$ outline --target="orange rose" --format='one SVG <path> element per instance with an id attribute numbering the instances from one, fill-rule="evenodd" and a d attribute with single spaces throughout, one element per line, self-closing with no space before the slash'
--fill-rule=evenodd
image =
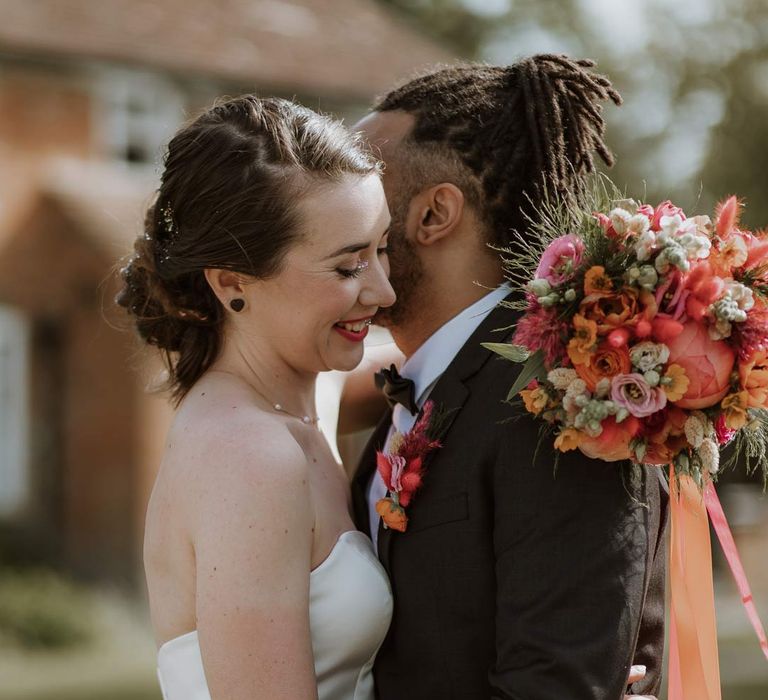
<path id="1" fill-rule="evenodd" d="M 593 321 L 585 319 L 582 315 L 576 314 L 573 319 L 574 335 L 570 340 L 567 349 L 569 357 L 574 364 L 587 362 L 589 358 L 594 350 L 597 340 L 597 324 Z"/>
<path id="2" fill-rule="evenodd" d="M 615 293 L 597 293 L 586 296 L 580 304 L 580 312 L 585 318 L 596 322 L 599 334 L 606 334 L 617 328 L 636 324 L 641 317 L 643 309 L 639 299 L 639 291 L 633 288 L 627 288 Z"/>
<path id="3" fill-rule="evenodd" d="M 734 366 L 735 354 L 732 348 L 725 341 L 711 339 L 704 323 L 689 320 L 684 324 L 681 333 L 666 341 L 670 351 L 669 363 L 681 366 L 690 382 L 687 390 L 676 403 L 679 407 L 689 409 L 702 409 L 717 404 L 728 392 L 730 384 L 730 376 Z"/>
<path id="4" fill-rule="evenodd" d="M 626 374 L 631 372 L 631 361 L 629 351 L 626 345 L 615 347 L 608 342 L 603 341 L 598 348 L 596 352 L 589 356 L 588 361 L 582 364 L 574 364 L 574 368 L 587 385 L 590 391 L 595 391 L 598 382 L 604 378 L 610 378 L 620 374 Z"/>
<path id="5" fill-rule="evenodd" d="M 630 443 L 641 431 L 642 425 L 638 418 L 631 415 L 619 424 L 612 416 L 602 421 L 602 433 L 596 438 L 585 435 L 583 440 L 579 443 L 579 448 L 587 457 L 607 461 L 619 461 L 631 458 Z"/>
<path id="6" fill-rule="evenodd" d="M 768 408 L 768 353 L 764 350 L 754 353 L 749 361 L 740 363 L 739 368 L 739 374 L 741 386 L 749 395 L 748 405 L 753 408 Z"/>
<path id="7" fill-rule="evenodd" d="M 375 510 L 381 516 L 384 523 L 388 528 L 402 532 L 406 531 L 408 519 L 404 509 L 400 506 L 395 504 L 390 498 L 383 498 L 376 502 Z"/>

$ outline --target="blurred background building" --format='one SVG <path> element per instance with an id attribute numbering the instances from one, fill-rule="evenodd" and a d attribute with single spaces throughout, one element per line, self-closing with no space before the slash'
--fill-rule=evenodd
<path id="1" fill-rule="evenodd" d="M 157 183 L 163 147 L 178 125 L 220 96 L 252 91 L 283 96 L 351 120 L 361 115 L 374 96 L 420 67 L 460 57 L 507 63 L 529 53 L 560 52 L 595 58 L 626 99 L 623 108 L 608 110 L 609 140 L 619 158 L 611 177 L 631 194 L 655 203 L 669 197 L 688 210 L 709 211 L 718 199 L 734 192 L 746 198 L 745 225 L 768 226 L 768 5 L 762 0 L 87 0 L 0 0 L 0 700 L 157 699 L 153 676 L 153 645 L 147 629 L 140 558 L 144 511 L 171 411 L 163 397 L 147 391 L 160 366 L 141 352 L 113 305 L 116 266 L 130 248 Z M 727 700 L 768 698 L 768 674 L 726 576 L 718 582 L 722 664 Z M 725 476 L 722 492 L 763 617 L 768 617 L 768 509 L 760 484 L 745 477 Z M 129 595 L 107 593 L 115 585 Z"/>
<path id="2" fill-rule="evenodd" d="M 217 97 L 251 91 L 293 97 L 313 107 L 344 116 L 363 110 L 374 94 L 414 68 L 449 56 L 375 3 L 350 0 L 291 2 L 161 2 L 65 0 L 4 1 L 0 3 L 0 396 L 0 516 L 3 522 L 2 549 L 12 559 L 32 558 L 65 567 L 81 575 L 131 582 L 138 574 L 143 513 L 166 423 L 166 402 L 145 394 L 145 376 L 129 370 L 142 363 L 112 308 L 114 263 L 129 250 L 155 186 L 161 149 L 181 122 Z"/>

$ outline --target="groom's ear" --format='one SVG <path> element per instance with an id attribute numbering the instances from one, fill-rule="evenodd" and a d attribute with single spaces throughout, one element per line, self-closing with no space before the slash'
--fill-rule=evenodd
<path id="1" fill-rule="evenodd" d="M 464 196 L 461 190 L 455 185 L 451 183 L 439 183 L 424 191 L 418 196 L 417 209 L 419 219 L 415 237 L 419 244 L 429 246 L 442 240 L 451 234 L 461 222 L 464 210 Z"/>

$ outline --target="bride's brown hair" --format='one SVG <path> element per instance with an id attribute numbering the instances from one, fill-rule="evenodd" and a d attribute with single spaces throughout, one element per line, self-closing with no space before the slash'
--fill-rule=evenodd
<path id="1" fill-rule="evenodd" d="M 129 311 L 144 342 L 160 348 L 169 371 L 168 387 L 177 404 L 218 356 L 225 311 L 204 277 L 205 268 L 227 269 L 263 280 L 279 272 L 285 253 L 301 238 L 300 217 L 295 202 L 300 193 L 317 182 L 336 182 L 346 174 L 368 175 L 379 172 L 379 164 L 340 123 L 287 100 L 246 95 L 219 103 L 181 129 L 169 143 L 157 197 L 146 213 L 144 233 L 136 239 L 133 254 L 121 271 L 123 285 L 115 301 Z"/>

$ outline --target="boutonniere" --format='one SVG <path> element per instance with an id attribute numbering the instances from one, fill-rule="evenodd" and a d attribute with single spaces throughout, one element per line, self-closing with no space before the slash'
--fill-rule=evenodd
<path id="1" fill-rule="evenodd" d="M 411 430 L 403 434 L 397 432 L 393 435 L 388 452 L 377 451 L 377 469 L 388 490 L 388 495 L 376 502 L 376 511 L 381 516 L 385 526 L 400 532 L 405 532 L 408 521 L 405 509 L 409 506 L 414 494 L 422 484 L 425 471 L 424 467 L 425 457 L 432 451 L 440 447 L 441 443 L 437 438 L 438 422 L 433 401 L 426 401 L 422 414 Z"/>

